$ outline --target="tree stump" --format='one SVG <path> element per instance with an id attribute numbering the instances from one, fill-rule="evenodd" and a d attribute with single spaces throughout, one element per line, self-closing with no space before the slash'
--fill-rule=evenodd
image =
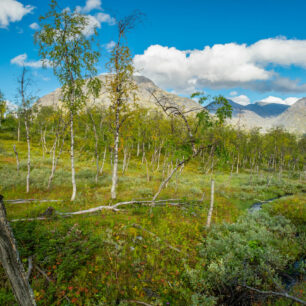
<path id="1" fill-rule="evenodd" d="M 10 281 L 12 286 L 13 292 L 18 303 L 23 306 L 29 306 L 36 305 L 34 297 L 33 292 L 26 277 L 25 271 L 23 266 L 20 260 L 14 236 L 6 217 L 6 212 L 5 207 L 3 201 L 3 197 L 4 196 L 0 195 L 0 260 L 8 277 Z"/>

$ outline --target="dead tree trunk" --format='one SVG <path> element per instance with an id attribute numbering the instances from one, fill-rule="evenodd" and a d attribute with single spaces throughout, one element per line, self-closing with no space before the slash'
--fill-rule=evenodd
<path id="1" fill-rule="evenodd" d="M 26 192 L 29 193 L 30 183 L 30 170 L 31 164 L 30 147 L 30 140 L 29 129 L 28 120 L 26 117 L 25 119 L 26 136 L 27 142 L 27 146 L 28 150 L 27 155 L 27 169 L 26 186 Z"/>
<path id="2" fill-rule="evenodd" d="M 71 166 L 72 184 L 73 189 L 72 194 L 71 201 L 73 201 L 75 200 L 76 192 L 76 185 L 75 176 L 74 157 L 74 132 L 73 128 L 74 122 L 74 118 L 72 110 L 70 112 L 70 125 L 71 141 L 70 156 L 71 162 Z"/>
<path id="3" fill-rule="evenodd" d="M 12 286 L 13 292 L 18 303 L 23 306 L 29 306 L 36 305 L 33 293 L 28 281 L 22 264 L 20 260 L 15 240 L 12 231 L 8 222 L 6 218 L 6 213 L 5 208 L 3 202 L 3 197 L 4 196 L 0 195 L 0 260 L 7 275 L 10 281 Z"/>
<path id="4" fill-rule="evenodd" d="M 65 138 L 63 134 L 62 137 L 62 142 L 57 158 L 56 155 L 56 145 L 57 139 L 55 140 L 53 148 L 52 161 L 52 167 L 50 176 L 49 176 L 47 189 L 49 190 L 51 186 L 52 180 L 53 180 L 57 165 L 59 159 L 61 155 L 63 149 Z"/>
<path id="5" fill-rule="evenodd" d="M 17 136 L 17 140 L 19 143 L 20 139 L 20 118 L 18 114 L 18 123 Z"/>
<path id="6" fill-rule="evenodd" d="M 118 105 L 116 112 L 116 126 L 115 133 L 114 152 L 114 160 L 112 177 L 111 196 L 112 199 L 116 199 L 116 193 L 118 178 L 118 161 L 119 141 L 119 131 L 120 127 L 119 114 L 120 110 Z"/>
<path id="7" fill-rule="evenodd" d="M 19 162 L 18 153 L 16 149 L 16 147 L 14 144 L 13 149 L 16 156 L 17 171 L 17 174 L 19 174 Z"/>
<path id="8" fill-rule="evenodd" d="M 175 173 L 182 165 L 188 161 L 189 161 L 190 158 L 188 158 L 188 159 L 180 161 L 177 165 L 171 172 L 168 176 L 161 184 L 157 192 L 154 196 L 152 200 L 153 205 L 154 203 L 154 202 L 157 198 L 161 192 L 164 188 L 165 186 L 170 180 Z"/>
<path id="9" fill-rule="evenodd" d="M 105 148 L 103 158 L 102 164 L 100 170 L 100 175 L 102 175 L 105 161 L 106 155 L 107 146 L 105 146 Z"/>
<path id="10" fill-rule="evenodd" d="M 92 114 L 90 110 L 87 110 L 92 123 L 93 131 L 94 131 L 95 145 L 95 149 L 96 167 L 96 171 L 95 182 L 98 183 L 99 169 L 99 152 L 98 148 L 99 142 L 99 137 L 97 131 L 96 123 L 95 122 Z"/>
<path id="11" fill-rule="evenodd" d="M 211 198 L 210 207 L 208 215 L 207 220 L 206 228 L 209 228 L 210 227 L 213 210 L 214 204 L 214 180 L 211 180 Z"/>

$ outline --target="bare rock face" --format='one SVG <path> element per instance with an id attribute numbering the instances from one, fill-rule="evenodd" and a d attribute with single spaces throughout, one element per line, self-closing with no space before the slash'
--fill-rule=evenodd
<path id="1" fill-rule="evenodd" d="M 232 119 L 228 120 L 228 123 L 243 129 L 261 128 L 261 132 L 265 132 L 274 127 L 282 127 L 291 132 L 302 134 L 306 133 L 306 98 L 302 98 L 291 106 L 273 103 L 258 102 L 244 106 L 229 100 L 233 108 Z M 149 79 L 144 76 L 133 76 L 138 88 L 135 95 L 136 100 L 131 98 L 128 102 L 132 107 L 135 101 L 141 107 L 151 109 L 159 109 L 150 93 L 153 91 L 159 96 L 164 95 L 172 101 L 186 110 L 194 109 L 199 107 L 198 103 L 190 99 L 173 94 L 163 90 L 157 86 Z M 42 96 L 36 105 L 47 106 L 52 106 L 57 107 L 61 105 L 61 89 L 57 89 L 46 96 Z M 106 107 L 110 105 L 109 95 L 103 87 L 98 98 L 94 99 L 90 97 L 87 103 L 89 105 L 102 105 Z M 99 77 L 103 84 L 106 79 L 106 75 L 100 75 Z M 207 109 L 213 113 L 215 111 L 208 106 Z"/>
<path id="2" fill-rule="evenodd" d="M 233 108 L 232 118 L 228 122 L 238 128 L 238 127 L 244 129 L 261 128 L 261 132 L 266 132 L 270 129 L 278 127 L 281 127 L 291 132 L 298 134 L 302 134 L 306 133 L 306 98 L 302 98 L 291 106 L 282 104 L 258 102 L 244 106 L 238 104 L 234 102 L 229 101 Z"/>
<path id="3" fill-rule="evenodd" d="M 169 93 L 163 90 L 158 87 L 149 79 L 143 76 L 134 76 L 135 83 L 136 83 L 138 88 L 135 95 L 136 101 L 131 98 L 128 102 L 132 105 L 135 101 L 140 107 L 149 108 L 158 108 L 155 104 L 154 99 L 149 91 L 155 90 L 157 94 L 166 96 L 179 105 L 187 109 L 189 109 L 200 106 L 196 102 L 191 99 L 186 98 L 178 96 L 174 94 Z M 44 96 L 40 98 L 37 104 L 39 106 L 52 106 L 56 107 L 61 105 L 61 90 L 59 88 L 49 94 Z M 90 98 L 88 102 L 88 105 L 94 104 L 99 105 L 109 106 L 110 102 L 109 96 L 103 86 L 99 97 L 94 100 Z M 102 82 L 105 82 L 106 76 L 104 75 L 100 75 L 99 78 Z"/>
<path id="4" fill-rule="evenodd" d="M 306 98 L 302 98 L 296 102 L 289 108 L 279 116 L 277 118 L 275 121 L 275 125 L 283 127 L 288 130 L 295 133 L 302 134 L 306 133 Z"/>

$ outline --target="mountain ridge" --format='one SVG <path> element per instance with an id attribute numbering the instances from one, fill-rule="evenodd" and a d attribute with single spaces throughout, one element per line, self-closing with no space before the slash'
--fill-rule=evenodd
<path id="1" fill-rule="evenodd" d="M 264 132 L 275 127 L 282 127 L 291 132 L 301 134 L 306 133 L 306 98 L 301 98 L 292 105 L 263 102 L 259 101 L 252 104 L 242 105 L 229 99 L 228 100 L 233 109 L 232 115 L 232 119 L 228 120 L 229 123 L 240 128 L 249 129 L 259 127 Z M 168 92 L 160 88 L 151 80 L 144 76 L 134 76 L 135 83 L 137 84 L 137 104 L 143 108 L 158 109 L 150 92 L 153 90 L 158 94 L 165 96 L 186 110 L 196 108 L 200 105 L 193 100 L 188 98 L 179 96 Z M 40 98 L 36 105 L 48 106 L 52 106 L 56 107 L 60 103 L 61 95 L 61 89 L 57 88 L 56 90 Z M 88 105 L 93 104 L 109 106 L 110 102 L 107 92 L 102 90 L 100 95 L 93 101 L 89 100 Z M 105 75 L 100 75 L 99 78 L 103 83 L 106 77 Z M 207 105 L 207 109 L 214 114 L 213 108 Z M 133 104 L 132 100 L 127 103 Z"/>

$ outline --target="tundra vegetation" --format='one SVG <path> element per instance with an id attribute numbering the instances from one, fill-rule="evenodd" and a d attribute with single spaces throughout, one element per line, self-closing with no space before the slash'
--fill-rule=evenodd
<path id="1" fill-rule="evenodd" d="M 66 11 L 56 12 L 56 2 L 52 1 L 51 12 L 41 20 L 46 29 L 40 33 L 41 55 L 51 63 L 63 87 L 63 99 L 58 108 L 39 106 L 26 98 L 18 111 L 1 115 L 0 136 L 0 189 L 26 274 L 38 305 L 280 305 L 305 304 L 305 224 L 306 218 L 305 179 L 306 135 L 298 136 L 276 127 L 263 135 L 259 129 L 248 131 L 238 130 L 226 124 L 226 119 L 232 112 L 226 100 L 221 96 L 210 99 L 201 93 L 196 93 L 191 97 L 198 98 L 199 108 L 192 112 L 182 109 L 170 100 L 151 91 L 153 101 L 159 108 L 146 109 L 137 106 L 130 51 L 121 40 L 119 23 L 119 37 L 108 64 L 110 75 L 105 84 L 100 84 L 95 77 L 96 53 L 91 53 L 90 43 L 82 35 L 82 28 L 87 23 L 83 16 Z M 0 305 L 15 305 L 15 298 L 4 269 L 0 268 Z M 111 104 L 86 103 L 89 98 L 94 101 L 101 89 L 108 90 Z M 204 106 L 212 101 L 218 109 L 214 117 L 209 114 Z M 255 203 L 262 203 L 269 199 L 275 199 L 262 205 L 260 212 L 248 210 Z M 135 18 L 122 20 L 122 25 L 128 25 L 122 33 L 134 26 Z M 66 37 L 65 27 L 61 30 L 53 26 L 65 25 L 73 31 Z M 130 107 L 125 102 L 130 99 L 135 103 Z M 56 22 L 52 25 L 47 18 L 55 18 Z"/>

